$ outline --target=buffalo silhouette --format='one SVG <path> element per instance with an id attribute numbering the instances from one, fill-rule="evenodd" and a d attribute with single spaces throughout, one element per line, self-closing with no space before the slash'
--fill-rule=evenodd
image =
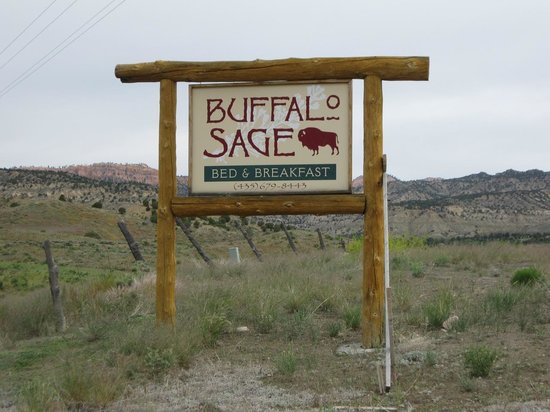
<path id="1" fill-rule="evenodd" d="M 317 128 L 311 127 L 301 129 L 298 134 L 298 140 L 303 144 L 301 145 L 313 151 L 312 156 L 319 154 L 319 147 L 326 146 L 330 146 L 331 150 L 331 155 L 334 155 L 334 151 L 336 148 L 337 153 L 335 154 L 339 154 L 338 142 L 338 138 L 337 134 L 333 132 L 323 131 Z"/>

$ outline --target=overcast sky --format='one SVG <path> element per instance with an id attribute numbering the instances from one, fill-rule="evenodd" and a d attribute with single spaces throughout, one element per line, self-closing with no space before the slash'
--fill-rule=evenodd
<path id="1" fill-rule="evenodd" d="M 483 171 L 493 174 L 507 170 L 550 169 L 550 0 L 469 0 L 455 1 L 429 0 L 359 0 L 355 1 L 281 0 L 274 2 L 235 0 L 220 1 L 65 0 L 1 0 L 0 11 L 0 167 L 40 165 L 58 166 L 99 162 L 144 163 L 157 168 L 159 83 L 122 84 L 113 74 L 116 64 L 165 60 L 202 61 L 273 59 L 293 57 L 430 56 L 430 81 L 384 82 L 384 151 L 388 157 L 388 172 L 403 180 L 431 177 L 453 178 Z M 178 174 L 187 175 L 187 84 L 178 84 Z M 353 176 L 362 175 L 362 83 L 354 81 Z M 41 66 L 70 42 L 60 53 Z M 22 31 L 43 12 L 26 31 Z"/>

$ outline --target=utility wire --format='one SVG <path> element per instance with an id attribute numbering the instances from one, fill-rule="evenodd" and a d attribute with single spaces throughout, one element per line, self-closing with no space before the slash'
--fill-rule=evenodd
<path id="1" fill-rule="evenodd" d="M 63 46 L 63 44 L 67 41 L 80 30 L 117 0 L 113 0 L 95 14 L 48 53 L 40 59 L 22 74 L 0 91 L 0 99 L 32 75 L 82 36 L 122 5 L 127 0 L 122 0 L 120 3 L 116 5 L 86 29 Z M 55 52 L 58 48 L 59 50 Z"/>
<path id="2" fill-rule="evenodd" d="M 75 30 L 55 47 L 42 57 L 15 79 L 4 88 L 0 91 L 0 95 L 2 93 L 11 86 L 30 72 L 41 63 L 54 53 L 60 48 L 85 26 L 87 25 L 95 18 L 112 4 L 119 0 L 113 0 L 105 6 L 96 13 Z"/>
<path id="3" fill-rule="evenodd" d="M 0 51 L 0 55 L 1 55 L 16 41 L 37 21 L 57 0 L 53 0 L 41 13 L 24 28 L 11 42 Z"/>
<path id="4" fill-rule="evenodd" d="M 73 2 L 69 4 L 66 8 L 51 21 L 39 32 L 21 48 L 10 58 L 2 65 L 1 64 L 0 69 L 2 69 L 8 64 L 17 56 L 23 51 L 37 38 L 45 31 L 73 6 L 78 0 L 74 0 Z"/>

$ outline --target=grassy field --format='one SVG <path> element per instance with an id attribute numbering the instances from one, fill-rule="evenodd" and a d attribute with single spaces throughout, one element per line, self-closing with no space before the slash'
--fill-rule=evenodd
<path id="1" fill-rule="evenodd" d="M 283 232 L 249 223 L 248 227 L 265 260 L 258 262 L 240 233 L 216 218 L 192 224 L 193 233 L 216 264 L 206 266 L 178 228 L 177 323 L 175 329 L 155 327 L 154 281 L 155 226 L 142 206 L 126 205 L 125 220 L 139 243 L 147 262 L 136 265 L 116 225 L 119 206 L 98 210 L 87 205 L 26 200 L 0 207 L 0 409 L 10 410 L 324 410 L 358 410 L 366 406 L 422 410 L 513 410 L 515 402 L 543 405 L 550 400 L 550 292 L 547 275 L 550 271 L 550 244 L 516 244 L 501 242 L 428 246 L 420 239 L 392 239 L 391 252 L 396 380 L 388 394 L 379 394 L 377 369 L 384 366 L 383 350 L 357 356 L 337 355 L 340 345 L 360 342 L 361 266 L 358 242 L 349 242 L 346 253 L 340 248 L 338 239 L 326 239 L 327 251 L 319 250 L 316 232 L 291 230 L 300 253 L 292 254 Z M 56 333 L 41 243 L 50 238 L 54 257 L 59 265 L 68 330 Z M 541 274 L 532 284 L 511 283 L 516 271 L 523 269 Z M 238 246 L 243 260 L 239 265 L 228 260 L 227 247 Z"/>

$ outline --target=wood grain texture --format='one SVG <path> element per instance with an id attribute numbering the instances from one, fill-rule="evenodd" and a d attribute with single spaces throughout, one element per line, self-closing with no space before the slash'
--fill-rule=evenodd
<path id="1" fill-rule="evenodd" d="M 125 83 L 142 82 L 155 82 L 165 79 L 188 82 L 200 82 L 241 81 L 258 82 L 276 80 L 313 80 L 336 79 L 362 79 L 370 75 L 375 75 L 384 80 L 428 80 L 429 74 L 429 57 L 352 57 L 350 58 L 294 58 L 275 60 L 203 62 L 161 61 L 131 64 L 118 64 L 115 69 L 115 76 Z"/>
<path id="2" fill-rule="evenodd" d="M 174 199 L 172 203 L 172 211 L 176 216 L 183 217 L 221 215 L 252 216 L 257 215 L 275 215 L 308 214 L 320 215 L 329 214 L 363 214 L 365 210 L 365 199 L 363 195 L 336 194 L 332 195 L 280 195 L 258 196 L 214 196 L 192 197 L 179 197 Z"/>
<path id="3" fill-rule="evenodd" d="M 383 180 L 383 152 L 382 83 L 380 78 L 376 76 L 369 76 L 365 79 L 364 90 L 364 149 L 364 190 L 367 206 L 364 221 L 363 259 L 363 295 L 362 318 L 362 344 L 368 348 L 381 346 L 383 337 L 384 283 L 384 227 Z"/>
<path id="4" fill-rule="evenodd" d="M 176 311 L 175 300 L 175 279 L 176 267 L 175 246 L 176 242 L 175 219 L 171 207 L 172 201 L 176 194 L 176 119 L 177 83 L 170 80 L 162 80 L 160 85 L 159 148 L 159 195 L 157 215 L 157 267 L 156 290 L 156 312 L 157 322 L 174 324 Z"/>

